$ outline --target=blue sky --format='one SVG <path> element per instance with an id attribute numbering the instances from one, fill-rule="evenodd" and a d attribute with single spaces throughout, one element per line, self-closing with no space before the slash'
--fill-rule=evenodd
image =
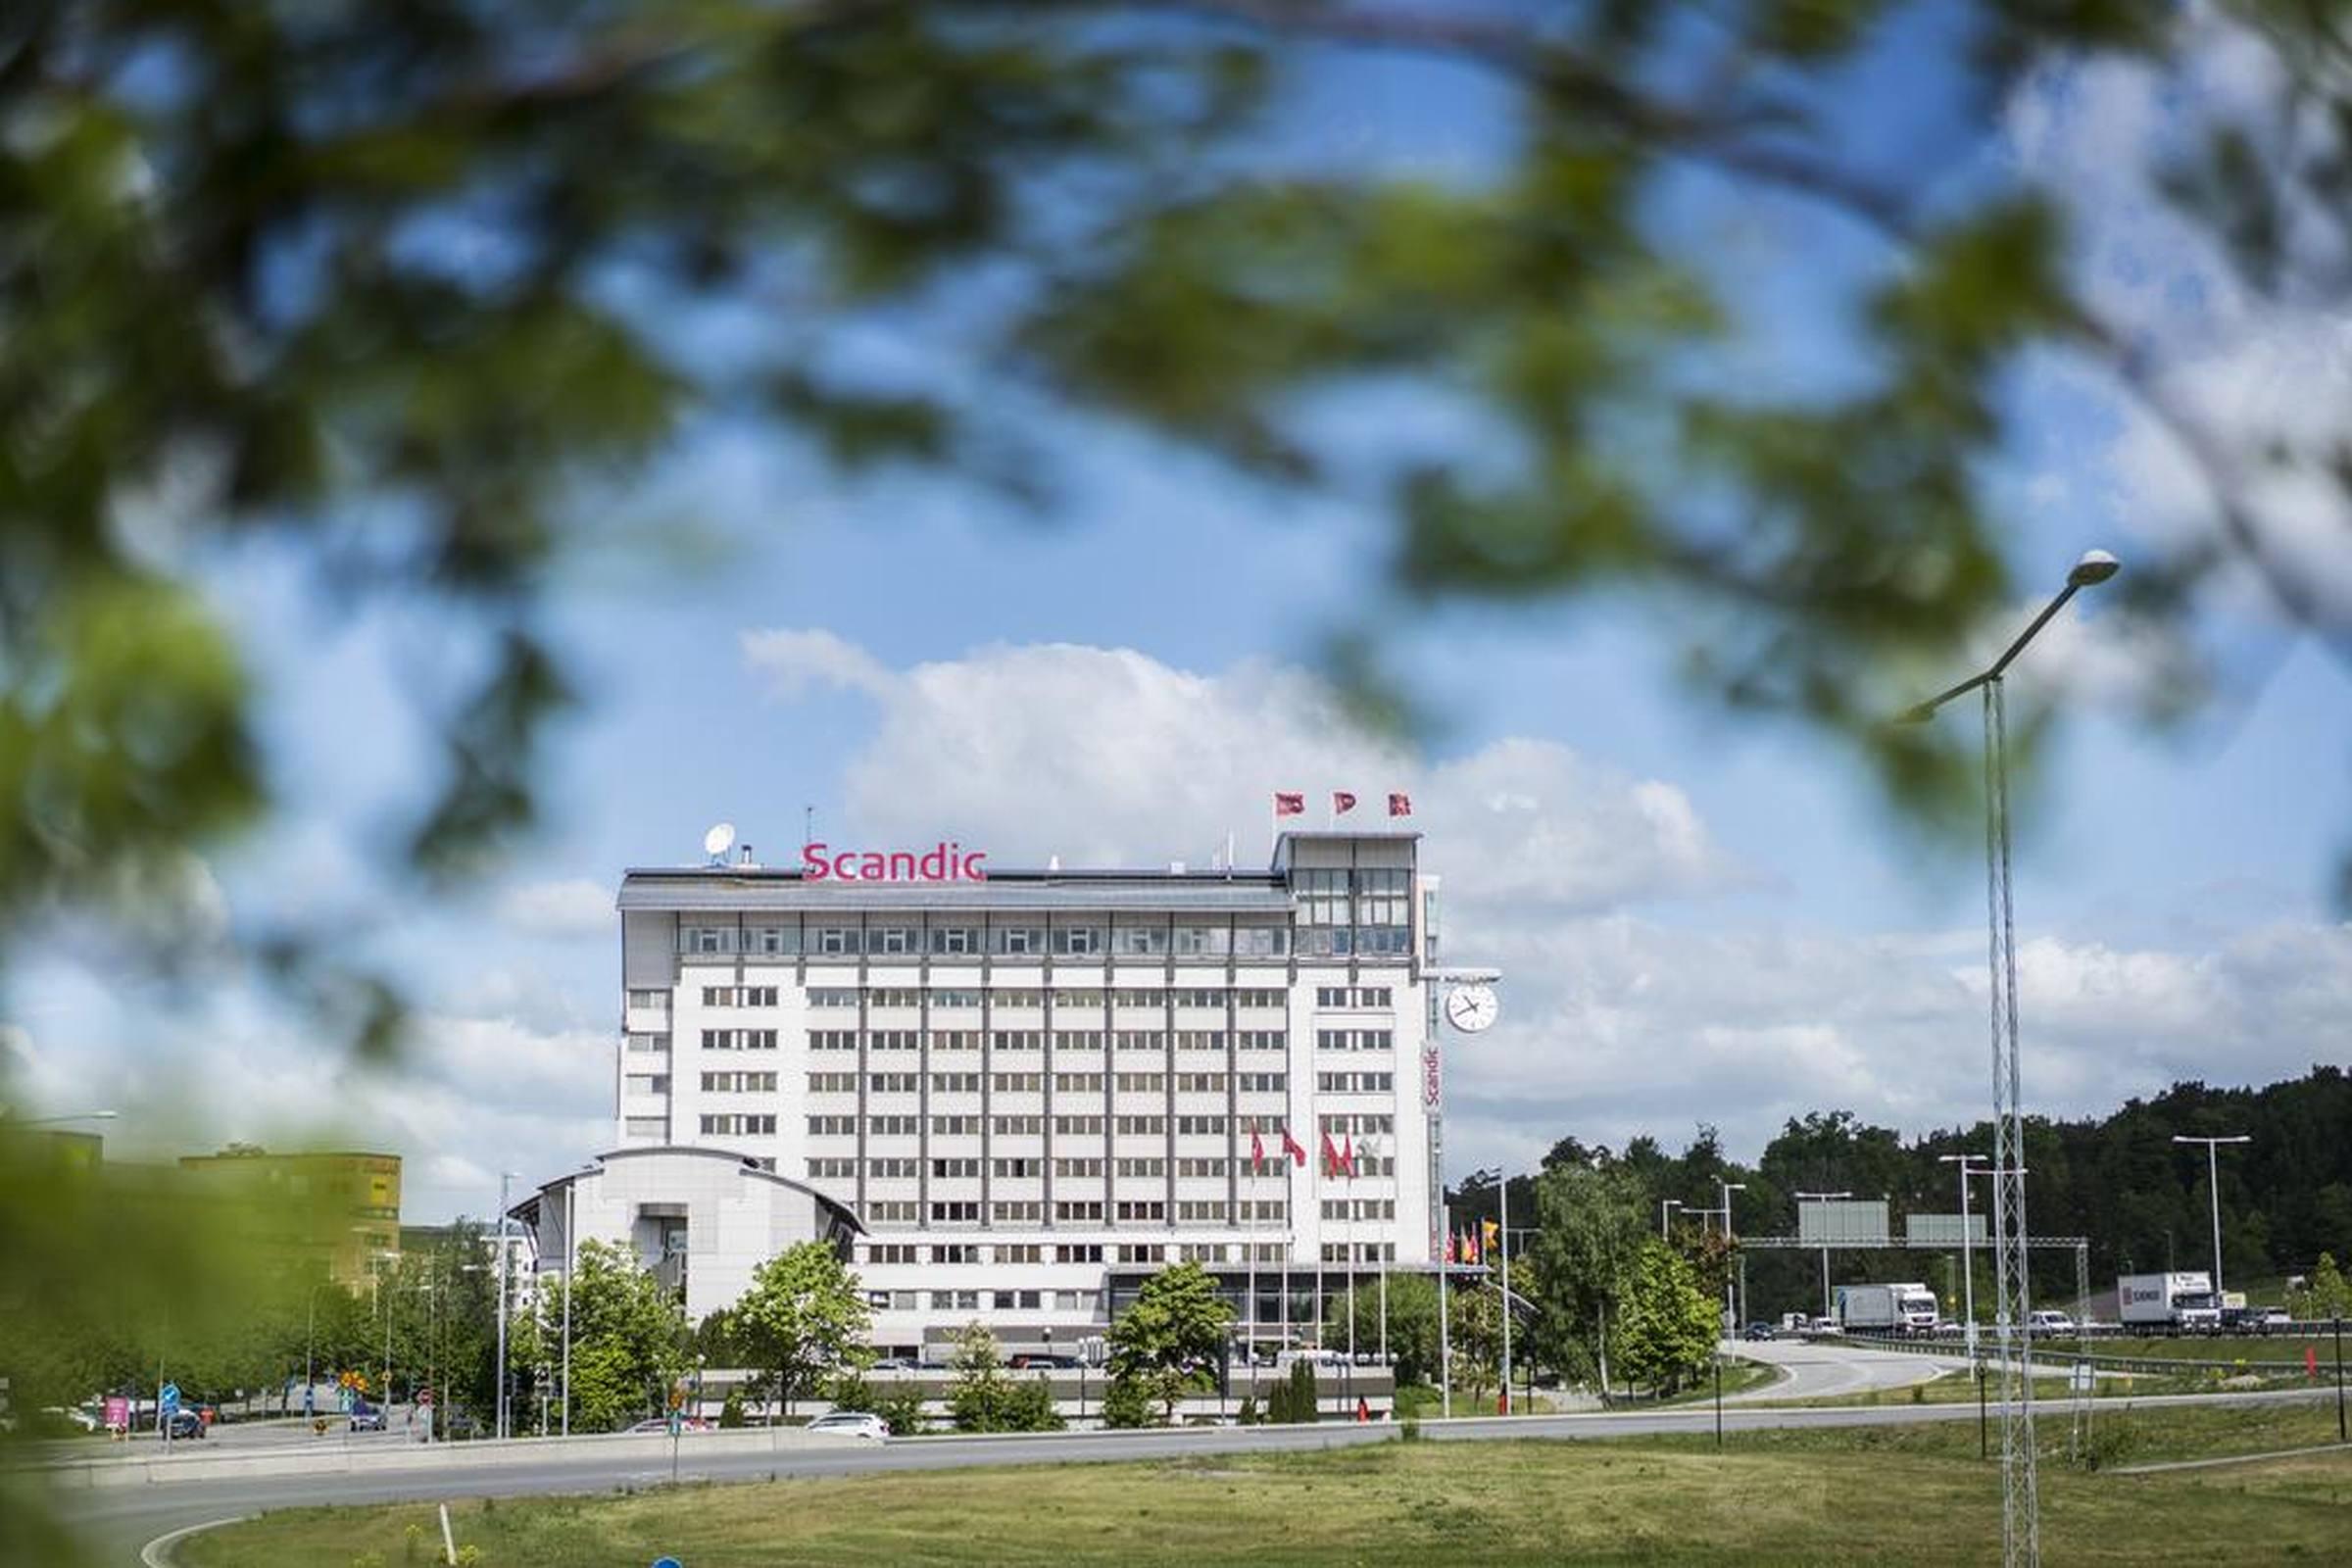
<path id="1" fill-rule="evenodd" d="M 966 487 L 897 474 L 847 484 L 764 432 L 706 426 L 645 487 L 581 498 L 591 525 L 687 518 L 730 547 L 700 571 L 626 546 L 600 551 L 559 585 L 553 624 L 588 698 L 549 752 L 544 833 L 475 897 L 441 902 L 382 871 L 382 848 L 430 768 L 416 694 L 450 688 L 466 655 L 428 610 L 326 603 L 280 549 L 256 544 L 207 565 L 265 677 L 283 814 L 265 839 L 214 860 L 225 919 L 297 918 L 341 929 L 407 979 L 421 1008 L 419 1055 L 403 1078 L 356 1076 L 230 974 L 199 978 L 196 994 L 118 975 L 78 937 L 35 956 L 10 1001 L 28 1082 L 50 1109 L 113 1102 L 153 1113 L 123 1133 L 131 1147 L 185 1152 L 317 1124 L 408 1155 L 411 1218 L 481 1211 L 503 1165 L 534 1180 L 608 1145 L 616 941 L 609 899 L 622 866 L 692 860 L 705 826 L 727 818 L 769 858 L 789 858 L 809 804 L 825 836 L 993 844 L 1006 860 L 1103 852 L 1135 863 L 1204 857 L 1229 829 L 1262 856 L 1267 791 L 1413 787 L 1446 889 L 1452 956 L 1505 966 L 1504 1024 L 1454 1054 L 1448 1139 L 1454 1171 L 1530 1160 L 1565 1133 L 1612 1144 L 1644 1130 L 1677 1144 L 1708 1120 L 1747 1158 L 1788 1114 L 1843 1106 L 1913 1132 L 1982 1113 L 1982 876 L 1969 846 L 1935 848 L 1889 816 L 1864 777 L 1804 733 L 1731 724 L 1676 687 L 1672 607 L 1616 601 L 1506 612 L 1462 607 L 1393 623 L 1391 659 L 1443 720 L 1425 747 L 1402 754 L 1334 724 L 1310 670 L 1322 635 L 1387 600 L 1383 520 L 1357 500 L 1282 501 L 1133 435 L 1074 428 L 1066 504 L 1038 518 Z M 2104 639 L 2095 594 L 2037 646 L 2020 696 L 2057 693 L 2072 718 L 2020 812 L 2028 1101 L 2058 1113 L 2096 1112 L 2180 1075 L 2255 1082 L 2343 1055 L 2352 940 L 2325 895 L 2343 833 L 2352 710 L 2344 668 L 2241 603 L 2211 622 L 2231 666 L 2257 673 L 2240 698 L 2169 736 L 2132 722 L 2131 650 Z M 2009 488 L 2023 519 L 2012 556 L 2031 598 L 2089 544 L 2147 549 L 2164 484 L 2122 407 L 2054 369 L 2021 381 Z M 1463 72 L 1346 59 L 1317 69 L 1280 150 L 1474 176 L 1500 132 L 1493 104 Z M 1776 323 L 1755 353 L 1762 372 L 1811 380 L 1844 368 L 1838 336 L 1778 283 L 1744 298 Z M 859 353 L 923 366 L 936 349 L 913 320 L 870 329 Z M 2112 84 L 2057 81 L 2038 113 L 2122 116 Z M 1933 127 L 1916 138 L 1963 185 L 2028 151 L 1941 148 Z M 1886 78 L 1903 90 L 1935 87 L 1934 40 L 1910 40 Z M 2102 125 L 2081 122 L 2034 145 L 2097 144 Z M 1767 251 L 1789 240 L 1769 212 L 1750 236 Z M 2129 229 L 2143 214 L 2121 195 L 2107 215 Z"/>

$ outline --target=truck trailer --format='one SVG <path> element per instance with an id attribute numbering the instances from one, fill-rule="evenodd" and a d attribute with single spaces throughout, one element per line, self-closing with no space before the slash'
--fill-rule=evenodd
<path id="1" fill-rule="evenodd" d="M 2119 1320 L 2127 1330 L 2142 1334 L 2159 1333 L 2215 1334 L 2221 1326 L 2221 1308 L 2208 1274 L 2199 1270 L 2119 1277 L 2117 1290 Z"/>
<path id="2" fill-rule="evenodd" d="M 1902 1334 L 1931 1333 L 1936 1328 L 1939 1316 L 1938 1301 L 1923 1283 L 1841 1286 L 1836 1297 L 1839 1324 L 1848 1332 L 1873 1332 Z"/>

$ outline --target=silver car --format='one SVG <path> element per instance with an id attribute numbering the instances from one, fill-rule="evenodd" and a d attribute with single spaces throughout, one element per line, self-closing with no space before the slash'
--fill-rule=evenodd
<path id="1" fill-rule="evenodd" d="M 880 1417 L 869 1412 L 834 1411 L 818 1417 L 808 1423 L 807 1430 L 813 1433 L 829 1433 L 863 1438 L 880 1443 L 889 1437 L 889 1425 Z"/>

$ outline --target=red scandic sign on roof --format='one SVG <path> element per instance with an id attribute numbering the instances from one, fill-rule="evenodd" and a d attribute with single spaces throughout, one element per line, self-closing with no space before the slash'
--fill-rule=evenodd
<path id="1" fill-rule="evenodd" d="M 956 842 L 941 842 L 922 852 L 893 851 L 835 850 L 824 842 L 809 842 L 803 846 L 802 874 L 810 881 L 874 882 L 986 882 L 986 851 L 967 851 Z"/>

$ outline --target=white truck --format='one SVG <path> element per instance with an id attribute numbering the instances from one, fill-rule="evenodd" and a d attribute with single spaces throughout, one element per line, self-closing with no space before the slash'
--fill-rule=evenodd
<path id="1" fill-rule="evenodd" d="M 1843 1329 L 1850 1332 L 1874 1332 L 1903 1334 L 1931 1333 L 1936 1328 L 1939 1316 L 1938 1301 L 1923 1283 L 1897 1283 L 1893 1284 L 1844 1286 L 1837 1292 L 1838 1320 Z"/>
<path id="2" fill-rule="evenodd" d="M 2196 1271 L 2125 1276 L 2118 1279 L 2119 1320 L 2127 1331 L 2142 1334 L 2161 1332 L 2210 1334 L 2220 1331 L 2221 1309 L 2208 1273 Z"/>

